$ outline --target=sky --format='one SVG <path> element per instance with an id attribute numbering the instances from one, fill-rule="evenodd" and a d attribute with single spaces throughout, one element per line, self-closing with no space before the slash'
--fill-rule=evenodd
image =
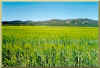
<path id="1" fill-rule="evenodd" d="M 6 21 L 19 20 L 25 21 L 25 20 L 40 21 L 48 20 L 53 19 L 70 19 L 83 18 L 87 18 L 91 19 L 98 20 L 98 2 L 3 2 L 2 5 L 2 21 Z"/>

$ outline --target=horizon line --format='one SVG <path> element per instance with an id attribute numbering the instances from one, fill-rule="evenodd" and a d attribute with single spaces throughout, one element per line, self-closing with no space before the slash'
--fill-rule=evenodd
<path id="1" fill-rule="evenodd" d="M 51 18 L 53 19 L 41 20 L 16 20 L 18 19 L 14 20 L 1 20 L 4 21 L 34 21 L 35 22 L 39 21 L 43 21 L 56 20 L 69 20 L 73 19 L 71 20 L 80 19 L 87 19 L 94 20 L 98 21 L 98 19 L 86 18 L 73 18 L 63 19 Z"/>

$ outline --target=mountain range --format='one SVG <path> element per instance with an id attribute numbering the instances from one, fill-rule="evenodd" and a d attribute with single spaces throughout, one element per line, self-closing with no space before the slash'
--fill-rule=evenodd
<path id="1" fill-rule="evenodd" d="M 87 19 L 69 19 L 65 20 L 57 19 L 50 19 L 52 20 L 40 21 L 17 21 L 19 20 L 11 21 L 2 21 L 2 24 L 5 25 L 9 25 L 16 26 L 25 25 L 28 26 L 26 25 L 37 26 L 83 26 L 94 27 L 98 26 L 98 21 L 97 20 Z"/>

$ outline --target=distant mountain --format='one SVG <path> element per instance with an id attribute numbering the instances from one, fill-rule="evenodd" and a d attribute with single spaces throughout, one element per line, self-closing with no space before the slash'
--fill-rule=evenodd
<path id="1" fill-rule="evenodd" d="M 52 20 L 42 21 L 3 21 L 2 24 L 5 25 L 16 25 L 14 26 L 19 25 L 27 25 L 40 26 L 91 26 L 89 27 L 93 26 L 92 27 L 98 26 L 98 21 L 90 19 L 69 19 L 65 20 L 55 19 L 50 19 Z"/>

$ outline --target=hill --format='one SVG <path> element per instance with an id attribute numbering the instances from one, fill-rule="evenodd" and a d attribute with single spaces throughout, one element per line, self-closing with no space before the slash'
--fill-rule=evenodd
<path id="1" fill-rule="evenodd" d="M 65 20 L 55 19 L 50 19 L 52 20 L 42 21 L 3 21 L 2 24 L 5 25 L 14 25 L 12 26 L 21 25 L 27 25 L 40 26 L 88 26 L 93 27 L 98 26 L 98 21 L 90 19 L 69 19 Z"/>

